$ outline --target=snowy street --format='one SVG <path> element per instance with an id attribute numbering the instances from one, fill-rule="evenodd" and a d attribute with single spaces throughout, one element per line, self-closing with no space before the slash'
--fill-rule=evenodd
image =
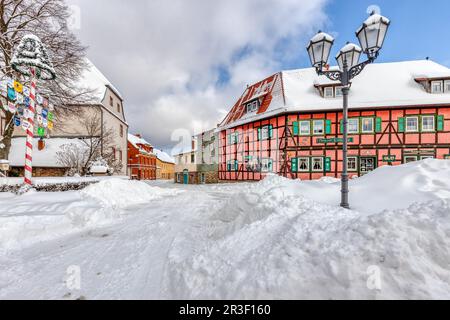
<path id="1" fill-rule="evenodd" d="M 260 183 L 228 184 L 209 186 L 178 186 L 168 182 L 139 183 L 112 179 L 89 187 L 81 192 L 49 193 L 32 193 L 21 196 L 0 193 L 0 206 L 5 209 L 0 214 L 0 299 L 22 298 L 31 299 L 210 299 L 298 299 L 305 298 L 334 299 L 428 299 L 450 298 L 450 165 L 448 161 L 427 160 L 399 167 L 383 167 L 365 177 L 351 181 L 353 211 L 346 211 L 335 205 L 340 182 L 332 178 L 308 182 L 293 181 L 272 175 Z M 380 185 L 388 186 L 393 179 L 403 188 L 389 192 L 380 190 Z M 70 281 L 79 269 L 79 283 Z"/>

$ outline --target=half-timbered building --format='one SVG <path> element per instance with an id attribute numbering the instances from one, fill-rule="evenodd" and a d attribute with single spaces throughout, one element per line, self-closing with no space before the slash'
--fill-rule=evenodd
<path id="1" fill-rule="evenodd" d="M 342 134 L 343 130 L 342 95 L 340 84 L 319 76 L 312 68 L 279 72 L 247 88 L 220 125 L 219 180 L 259 180 L 269 173 L 275 173 L 289 178 L 318 179 L 325 176 L 340 178 L 343 169 L 342 160 Z M 450 69 L 429 60 L 369 65 L 351 85 L 349 100 L 349 154 L 348 165 L 351 176 L 361 176 L 381 166 L 388 165 L 398 165 L 427 158 L 450 159 Z"/>

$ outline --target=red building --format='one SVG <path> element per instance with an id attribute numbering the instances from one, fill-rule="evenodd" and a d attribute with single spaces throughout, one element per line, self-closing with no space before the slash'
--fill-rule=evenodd
<path id="1" fill-rule="evenodd" d="M 144 139 L 139 134 L 135 135 L 128 134 L 128 156 L 129 154 L 128 165 L 129 171 L 132 179 L 141 180 L 156 180 L 156 156 L 153 152 L 153 146 Z"/>
<path id="2" fill-rule="evenodd" d="M 340 178 L 342 171 L 342 94 L 340 84 L 317 75 L 312 68 L 280 72 L 247 88 L 220 126 L 219 175 L 220 180 L 260 180 L 270 171 L 289 178 L 316 179 L 326 176 Z M 383 165 L 398 165 L 427 158 L 450 159 L 450 69 L 427 60 L 369 65 L 353 82 L 350 93 L 349 126 L 349 170 L 351 176 L 361 176 Z"/>

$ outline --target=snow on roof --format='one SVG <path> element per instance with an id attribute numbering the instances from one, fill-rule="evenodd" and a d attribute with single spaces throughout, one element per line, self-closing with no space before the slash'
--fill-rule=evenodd
<path id="1" fill-rule="evenodd" d="M 170 156 L 166 153 L 158 149 L 154 148 L 154 152 L 158 159 L 163 162 L 175 164 L 175 160 Z"/>
<path id="2" fill-rule="evenodd" d="M 423 86 L 415 81 L 416 75 L 421 74 L 450 74 L 450 69 L 430 60 L 421 60 L 391 63 L 379 63 L 368 65 L 362 73 L 352 81 L 352 85 L 349 96 L 349 108 L 363 108 L 404 106 L 450 104 L 450 93 L 436 94 L 431 94 L 426 91 Z M 302 112 L 336 110 L 342 110 L 342 98 L 336 98 L 330 99 L 322 97 L 315 86 L 320 85 L 340 84 L 337 82 L 329 80 L 324 76 L 317 76 L 314 68 L 281 71 L 281 83 L 277 85 L 284 90 L 277 90 L 279 94 L 272 93 L 272 99 L 269 106 L 263 113 L 253 114 L 242 114 L 239 118 L 231 117 L 232 110 L 220 126 L 222 130 L 270 116 L 288 112 Z"/>
<path id="3" fill-rule="evenodd" d="M 83 90 L 92 90 L 92 103 L 102 103 L 106 93 L 106 89 L 109 87 L 119 98 L 123 100 L 123 96 L 121 94 L 107 78 L 103 74 L 89 59 L 86 59 L 86 63 L 88 66 L 88 68 L 84 70 L 78 83 L 78 87 Z"/>
<path id="4" fill-rule="evenodd" d="M 128 134 L 128 141 L 132 144 L 137 148 L 139 148 L 138 145 L 139 144 L 143 145 L 152 146 L 151 144 L 144 139 L 132 134 Z"/>
<path id="5" fill-rule="evenodd" d="M 73 143 L 77 144 L 81 144 L 83 142 L 79 139 L 73 139 L 57 138 L 45 139 L 45 147 L 42 151 L 38 150 L 38 143 L 39 139 L 37 137 L 33 142 L 33 166 L 38 167 L 59 168 L 63 168 L 65 167 L 57 162 L 57 152 L 63 151 L 59 148 L 63 145 Z M 10 166 L 15 167 L 20 167 L 24 166 L 25 156 L 25 137 L 18 137 L 11 140 L 11 147 L 9 156 Z"/>

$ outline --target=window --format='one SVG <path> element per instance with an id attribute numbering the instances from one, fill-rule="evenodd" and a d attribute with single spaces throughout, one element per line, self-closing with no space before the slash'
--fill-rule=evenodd
<path id="1" fill-rule="evenodd" d="M 123 125 L 120 125 L 120 137 L 123 137 L 124 131 Z"/>
<path id="2" fill-rule="evenodd" d="M 191 163 L 195 163 L 195 154 L 191 154 Z"/>
<path id="3" fill-rule="evenodd" d="M 374 131 L 374 119 L 372 118 L 363 118 L 362 121 L 361 130 L 362 128 L 362 133 L 373 133 Z"/>
<path id="4" fill-rule="evenodd" d="M 114 102 L 113 97 L 110 97 L 110 106 L 113 107 Z"/>
<path id="5" fill-rule="evenodd" d="M 324 126 L 324 120 L 314 120 L 313 123 L 313 134 L 316 135 L 323 135 L 325 131 Z"/>
<path id="6" fill-rule="evenodd" d="M 321 157 L 313 157 L 312 160 L 312 171 L 315 172 L 320 172 L 324 171 L 324 159 Z"/>
<path id="7" fill-rule="evenodd" d="M 348 157 L 348 171 L 353 172 L 358 171 L 357 161 L 357 157 Z"/>
<path id="8" fill-rule="evenodd" d="M 444 83 L 444 90 L 446 93 L 450 93 L 450 80 L 446 80 Z"/>
<path id="9" fill-rule="evenodd" d="M 247 113 L 253 113 L 257 111 L 259 107 L 259 101 L 257 100 L 252 102 L 251 102 L 246 105 L 247 109 Z"/>
<path id="10" fill-rule="evenodd" d="M 117 105 L 117 112 L 120 113 L 121 111 L 121 107 L 119 102 Z"/>
<path id="11" fill-rule="evenodd" d="M 239 133 L 235 132 L 237 133 L 231 133 L 229 136 L 229 142 L 231 145 L 236 144 L 238 143 L 239 135 Z"/>
<path id="12" fill-rule="evenodd" d="M 300 135 L 310 135 L 311 131 L 311 125 L 310 121 L 300 121 L 299 124 L 299 129 Z"/>
<path id="13" fill-rule="evenodd" d="M 348 133 L 351 134 L 355 134 L 359 133 L 359 119 L 357 118 L 352 118 L 347 121 L 349 121 L 348 128 Z"/>
<path id="14" fill-rule="evenodd" d="M 260 140 L 267 140 L 272 138 L 272 126 L 265 126 L 260 128 Z"/>
<path id="15" fill-rule="evenodd" d="M 327 98 L 333 98 L 334 96 L 334 88 L 332 87 L 325 87 L 324 90 L 324 97 Z"/>
<path id="16" fill-rule="evenodd" d="M 298 168 L 299 172 L 309 172 L 310 168 L 310 159 L 307 157 L 301 157 L 303 158 L 298 158 Z"/>
<path id="17" fill-rule="evenodd" d="M 238 161 L 236 160 L 231 160 L 227 162 L 227 171 L 232 172 L 237 172 L 238 170 Z"/>
<path id="18" fill-rule="evenodd" d="M 336 87 L 335 90 L 335 97 L 341 97 L 343 96 L 342 87 Z"/>
<path id="19" fill-rule="evenodd" d="M 273 163 L 272 159 L 262 159 L 261 164 L 261 172 L 272 172 Z"/>
<path id="20" fill-rule="evenodd" d="M 404 158 L 404 162 L 405 164 L 417 161 L 418 159 L 418 157 L 416 156 L 405 156 Z"/>
<path id="21" fill-rule="evenodd" d="M 445 155 L 444 158 L 446 160 L 450 160 L 450 155 Z"/>
<path id="22" fill-rule="evenodd" d="M 443 91 L 443 82 L 441 81 L 432 81 L 431 84 L 431 92 L 434 93 L 442 93 Z"/>
<path id="23" fill-rule="evenodd" d="M 435 131 L 435 116 L 422 116 L 422 131 L 427 132 L 431 132 Z"/>
<path id="24" fill-rule="evenodd" d="M 419 130 L 419 121 L 418 117 L 407 117 L 406 120 L 406 132 L 418 132 Z"/>

